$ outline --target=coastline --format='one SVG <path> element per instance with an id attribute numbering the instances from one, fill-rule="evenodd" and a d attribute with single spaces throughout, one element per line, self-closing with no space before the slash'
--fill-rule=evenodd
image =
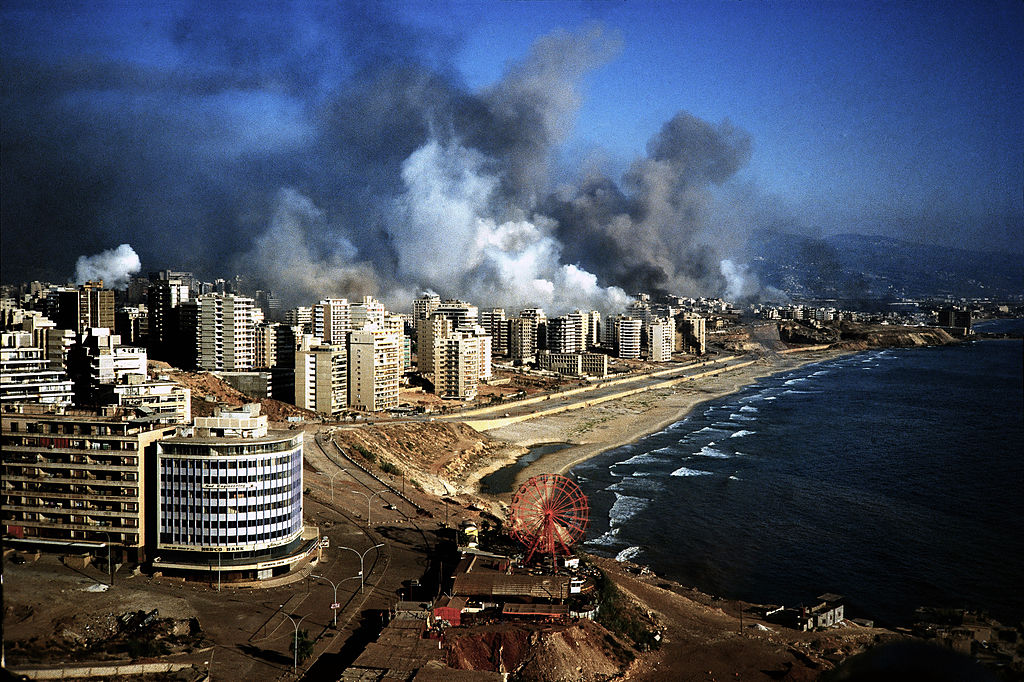
<path id="1" fill-rule="evenodd" d="M 683 419 L 701 404 L 736 392 L 762 378 L 861 351 L 829 349 L 795 353 L 760 359 L 755 364 L 694 382 L 688 382 L 635 395 L 594 406 L 534 419 L 486 431 L 487 435 L 519 447 L 528 448 L 547 443 L 568 443 L 569 447 L 553 453 L 545 454 L 518 472 L 512 486 L 513 490 L 532 476 L 545 473 L 565 474 L 573 467 L 604 452 L 636 441 L 645 436 L 658 432 Z M 493 466 L 466 482 L 479 494 L 502 500 L 511 497 L 511 492 L 495 494 L 480 493 L 479 478 L 499 468 Z M 506 464 L 515 463 L 517 457 Z"/>

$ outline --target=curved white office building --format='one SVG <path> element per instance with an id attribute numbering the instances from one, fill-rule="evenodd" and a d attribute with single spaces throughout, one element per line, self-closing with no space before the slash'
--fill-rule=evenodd
<path id="1" fill-rule="evenodd" d="M 299 563 L 319 557 L 316 532 L 304 533 L 302 518 L 303 504 L 302 433 L 267 430 L 267 417 L 258 414 L 257 404 L 238 411 L 223 411 L 215 417 L 197 418 L 192 432 L 160 441 L 157 451 L 157 480 L 159 503 L 156 519 L 158 541 L 152 568 L 167 573 L 182 573 L 196 578 L 231 582 L 261 580 L 290 572 Z"/>

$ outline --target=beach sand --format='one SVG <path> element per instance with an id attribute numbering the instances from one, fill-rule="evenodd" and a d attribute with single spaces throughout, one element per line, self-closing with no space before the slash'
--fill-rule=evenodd
<path id="1" fill-rule="evenodd" d="M 646 435 L 657 432 L 684 418 L 701 403 L 733 393 L 763 377 L 844 355 L 850 351 L 825 350 L 795 353 L 764 358 L 750 366 L 666 388 L 656 389 L 599 405 L 529 420 L 487 431 L 487 435 L 524 447 L 545 443 L 569 442 L 570 447 L 543 456 L 523 468 L 516 477 L 514 488 L 532 476 L 544 473 L 564 474 L 574 466 L 605 451 L 633 442 Z M 503 499 L 510 494 L 496 496 Z"/>

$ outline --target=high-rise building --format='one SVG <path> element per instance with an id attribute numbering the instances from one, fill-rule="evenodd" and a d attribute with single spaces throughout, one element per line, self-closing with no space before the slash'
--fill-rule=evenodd
<path id="1" fill-rule="evenodd" d="M 70 348 L 68 363 L 70 376 L 75 385 L 76 404 L 88 404 L 95 403 L 102 386 L 118 383 L 128 375 L 147 377 L 147 353 L 144 348 L 121 345 L 119 336 L 104 328 L 91 328 L 78 336 L 76 344 Z"/>
<path id="2" fill-rule="evenodd" d="M 255 361 L 255 326 L 253 322 L 253 299 L 231 294 L 211 294 L 200 296 L 197 336 L 197 363 L 199 368 L 211 371 L 243 371 L 253 368 Z"/>
<path id="3" fill-rule="evenodd" d="M 144 304 L 133 306 L 123 306 L 115 312 L 115 325 L 114 332 L 119 335 L 124 343 L 143 346 L 148 344 L 149 318 L 148 309 Z"/>
<path id="4" fill-rule="evenodd" d="M 147 491 L 147 460 L 155 454 L 155 442 L 174 433 L 175 425 L 161 424 L 132 410 L 114 407 L 91 410 L 24 405 L 3 405 L 2 419 L 3 509 L 4 546 L 20 545 L 63 552 L 88 552 L 105 560 L 109 548 L 114 561 L 145 561 L 152 502 Z"/>
<path id="5" fill-rule="evenodd" d="M 508 344 L 508 326 L 505 312 L 503 308 L 493 308 L 488 310 L 483 310 L 479 312 L 480 325 L 485 329 L 492 339 L 492 350 L 495 355 L 508 355 L 509 351 Z"/>
<path id="6" fill-rule="evenodd" d="M 670 321 L 659 318 L 655 318 L 647 327 L 648 345 L 648 359 L 652 362 L 667 362 L 671 360 L 671 356 L 675 343 L 675 325 Z"/>
<path id="7" fill-rule="evenodd" d="M 595 310 L 584 312 L 587 323 L 587 327 L 585 344 L 585 348 L 601 345 L 601 313 Z"/>
<path id="8" fill-rule="evenodd" d="M 58 328 L 70 329 L 80 334 L 90 327 L 101 327 L 113 329 L 115 324 L 114 305 L 114 291 L 103 288 L 103 281 L 94 282 L 90 281 L 74 290 L 61 291 L 57 292 L 57 308 L 54 322 Z"/>
<path id="9" fill-rule="evenodd" d="M 425 292 L 413 301 L 413 321 L 428 319 L 431 315 L 440 305 L 440 297 L 436 294 Z"/>
<path id="10" fill-rule="evenodd" d="M 322 343 L 314 337 L 305 337 L 295 355 L 295 404 L 299 407 L 327 415 L 337 416 L 342 413 L 348 404 L 348 351 L 344 345 Z"/>
<path id="11" fill-rule="evenodd" d="M 73 385 L 63 368 L 54 367 L 47 357 L 45 349 L 32 345 L 32 334 L 28 332 L 5 332 L 0 335 L 0 404 L 22 402 L 65 405 L 71 403 L 73 394 Z"/>
<path id="12" fill-rule="evenodd" d="M 222 410 L 213 417 L 197 417 L 193 431 L 159 441 L 155 458 L 159 499 L 156 512 L 156 556 L 152 561 L 163 573 L 206 580 L 213 574 L 223 581 L 253 581 L 285 574 L 318 557 L 319 540 L 314 528 L 306 532 L 303 525 L 302 432 L 269 430 L 267 416 L 259 414 L 259 405 L 248 405 L 240 409 Z"/>
<path id="13" fill-rule="evenodd" d="M 349 336 L 349 357 L 348 361 L 349 377 L 349 406 L 354 409 L 370 412 L 382 411 L 398 406 L 398 390 L 401 371 L 401 351 L 400 336 L 380 328 L 369 326 L 363 329 L 352 331 Z"/>
<path id="14" fill-rule="evenodd" d="M 617 357 L 627 359 L 639 359 L 641 352 L 641 341 L 643 324 L 641 320 L 622 316 L 615 316 L 614 323 Z"/>
<path id="15" fill-rule="evenodd" d="M 256 325 L 254 334 L 255 346 L 255 368 L 294 367 L 295 350 L 302 334 L 299 328 L 285 324 L 274 322 L 263 322 Z"/>
<path id="16" fill-rule="evenodd" d="M 347 299 L 339 298 L 323 299 L 312 308 L 312 334 L 321 339 L 324 343 L 335 344 L 345 344 L 348 332 L 352 330 L 351 315 L 351 307 Z"/>
<path id="17" fill-rule="evenodd" d="M 527 308 L 520 311 L 519 318 L 530 319 L 535 322 L 533 336 L 534 350 L 540 350 L 547 349 L 547 325 L 548 319 L 543 309 L 539 308 Z"/>
<path id="18" fill-rule="evenodd" d="M 454 330 L 453 322 L 444 315 L 434 313 L 429 318 L 417 320 L 417 367 L 420 374 L 430 379 L 434 371 L 435 345 L 436 340 L 446 337 Z"/>
<path id="19" fill-rule="evenodd" d="M 457 300 L 446 300 L 441 302 L 433 314 L 443 316 L 452 321 L 453 328 L 477 324 L 479 315 L 478 307 L 465 301 Z"/>
<path id="20" fill-rule="evenodd" d="M 350 306 L 350 319 L 351 329 L 361 329 L 371 324 L 380 327 L 384 327 L 385 309 L 383 304 L 370 296 L 365 296 L 360 303 L 352 303 Z"/>
<path id="21" fill-rule="evenodd" d="M 481 346 L 479 338 L 470 333 L 456 331 L 435 341 L 434 358 L 434 392 L 443 397 L 470 400 L 476 397 L 479 380 Z"/>
<path id="22" fill-rule="evenodd" d="M 532 362 L 537 353 L 537 320 L 533 318 L 514 318 L 508 321 L 509 337 L 509 353 L 514 362 L 521 363 Z"/>
<path id="23" fill-rule="evenodd" d="M 110 405 L 129 409 L 135 409 L 141 414 L 145 414 L 156 423 L 186 424 L 191 422 L 191 390 L 172 381 L 152 380 L 136 374 L 127 374 L 116 383 L 101 385 L 96 394 L 96 403 L 100 405 Z"/>
<path id="24" fill-rule="evenodd" d="M 684 313 L 677 317 L 677 327 L 679 343 L 678 349 L 683 352 L 703 355 L 706 351 L 706 319 L 695 313 Z"/>
<path id="25" fill-rule="evenodd" d="M 191 300 L 190 287 L 191 275 L 187 272 L 188 278 L 164 276 L 168 271 L 151 274 L 151 284 L 148 294 L 149 328 L 149 345 L 150 355 L 155 358 L 172 362 L 176 360 L 176 352 L 185 340 L 194 347 L 194 341 L 183 338 L 179 331 L 178 318 L 175 311 L 183 303 Z M 195 355 L 193 350 L 189 355 Z"/>
<path id="26" fill-rule="evenodd" d="M 547 349 L 553 353 L 583 353 L 586 349 L 586 337 L 588 318 L 584 313 L 577 311 L 564 316 L 550 319 L 547 325 Z"/>
<path id="27" fill-rule="evenodd" d="M 313 310 L 312 306 L 301 306 L 285 311 L 284 320 L 286 325 L 301 327 L 300 334 L 313 334 L 312 326 Z"/>

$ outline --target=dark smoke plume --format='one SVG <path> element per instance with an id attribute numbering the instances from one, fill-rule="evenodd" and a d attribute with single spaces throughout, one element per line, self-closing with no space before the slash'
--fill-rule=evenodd
<path id="1" fill-rule="evenodd" d="M 429 40 L 399 23 L 363 9 L 294 3 L 284 18 L 254 9 L 238 18 L 206 7 L 177 10 L 139 31 L 170 59 L 118 59 L 81 48 L 52 53 L 20 38 L 2 48 L 2 140 L 3 260 L 5 279 L 67 276 L 79 254 L 99 252 L 125 242 L 136 248 L 145 270 L 182 266 L 209 278 L 241 272 L 254 286 L 275 290 L 288 305 L 307 304 L 321 296 L 375 294 L 402 310 L 422 287 L 488 305 L 541 305 L 556 312 L 579 305 L 618 310 L 636 290 L 715 295 L 730 287 L 720 264 L 746 230 L 743 211 L 729 206 L 727 184 L 750 157 L 750 138 L 727 123 L 714 125 L 682 112 L 667 122 L 621 180 L 593 172 L 554 192 L 549 170 L 582 102 L 581 80 L 616 54 L 619 40 L 598 29 L 545 36 L 495 84 L 479 92 L 466 88 L 446 60 L 455 39 Z M 30 35 L 31 12 L 23 25 L 4 32 L 17 38 Z"/>

